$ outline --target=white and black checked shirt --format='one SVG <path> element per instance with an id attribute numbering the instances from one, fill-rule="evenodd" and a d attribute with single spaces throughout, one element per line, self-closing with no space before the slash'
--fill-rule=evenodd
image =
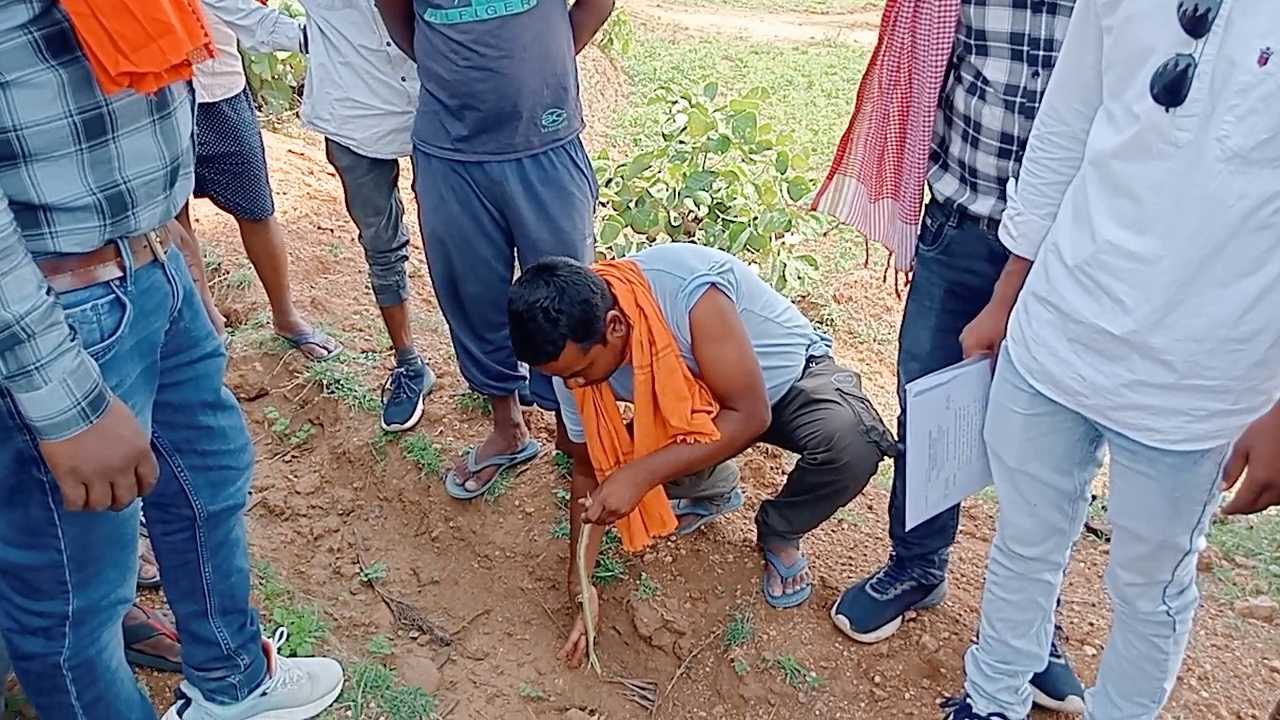
<path id="1" fill-rule="evenodd" d="M 34 258 L 50 255 L 91 252 L 114 240 L 146 233 L 172 219 L 193 190 L 192 101 L 187 83 L 177 83 L 148 98 L 129 91 L 104 97 L 61 7 L 53 0 L 4 0 L 0 2 L 0 384 L 40 440 L 69 438 L 102 417 L 111 399 L 96 363 L 80 346 Z"/>
<path id="2" fill-rule="evenodd" d="M 959 27 L 948 72 L 940 97 L 930 161 L 929 184 L 932 197 L 962 209 L 979 218 L 998 220 L 1004 208 L 1007 182 L 1017 174 L 1036 113 L 1065 34 L 1075 0 L 963 0 Z"/>

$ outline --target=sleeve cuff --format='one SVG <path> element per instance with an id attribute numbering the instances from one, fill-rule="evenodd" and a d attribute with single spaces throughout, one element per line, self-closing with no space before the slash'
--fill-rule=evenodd
<path id="1" fill-rule="evenodd" d="M 1039 250 L 1052 226 L 1052 222 L 1046 222 L 1027 211 L 1020 202 L 1016 179 L 1011 179 L 1008 184 L 1007 201 L 998 230 L 998 237 L 1002 244 L 1013 254 L 1026 259 L 1034 261 Z"/>
<path id="2" fill-rule="evenodd" d="M 98 365 L 81 349 L 77 348 L 75 352 L 68 354 L 65 360 L 48 369 L 48 373 L 55 378 L 51 383 L 35 390 L 13 393 L 18 408 L 40 441 L 45 442 L 64 440 L 81 432 L 95 423 L 105 415 L 113 397 L 102 378 Z"/>

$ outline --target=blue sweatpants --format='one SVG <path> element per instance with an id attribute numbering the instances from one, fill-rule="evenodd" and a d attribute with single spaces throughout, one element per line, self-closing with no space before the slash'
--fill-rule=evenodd
<path id="1" fill-rule="evenodd" d="M 588 263 L 594 259 L 593 217 L 599 190 L 591 164 L 580 138 L 531 156 L 510 161 L 464 161 L 442 158 L 416 150 L 413 155 L 416 193 L 429 271 L 434 291 L 448 326 L 461 373 L 471 389 L 490 398 L 514 395 L 526 378 L 510 346 L 506 304 L 517 261 L 523 268 L 545 257 L 568 256 Z M 534 371 L 528 379 L 534 402 L 547 411 L 558 407 L 549 379 Z"/>

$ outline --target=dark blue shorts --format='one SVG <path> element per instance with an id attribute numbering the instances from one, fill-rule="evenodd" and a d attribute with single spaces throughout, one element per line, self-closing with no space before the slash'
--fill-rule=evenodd
<path id="1" fill-rule="evenodd" d="M 195 120 L 195 173 L 194 197 L 209 199 L 215 206 L 239 220 L 263 220 L 274 215 L 274 203 L 269 180 L 263 140 L 247 86 L 242 92 L 225 100 L 197 104 Z"/>

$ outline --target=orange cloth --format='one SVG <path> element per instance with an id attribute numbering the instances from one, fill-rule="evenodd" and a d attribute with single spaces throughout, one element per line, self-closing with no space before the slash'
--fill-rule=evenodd
<path id="1" fill-rule="evenodd" d="M 214 56 L 215 51 L 199 0 L 60 0 L 103 93 L 112 94 L 128 88 L 143 94 L 153 93 L 170 84 L 192 78 L 193 66 Z"/>
<path id="2" fill-rule="evenodd" d="M 629 354 L 634 376 L 632 434 L 628 433 L 609 382 L 572 390 L 582 418 L 587 445 L 597 477 L 602 483 L 621 466 L 673 443 L 698 443 L 718 441 L 720 434 L 713 421 L 720 407 L 708 388 L 692 375 L 638 265 L 629 259 L 597 263 L 592 268 L 605 280 L 631 325 Z M 679 525 L 663 489 L 660 485 L 647 493 L 633 513 L 616 523 L 625 550 L 637 553 L 650 545 L 653 538 L 671 534 Z"/>

